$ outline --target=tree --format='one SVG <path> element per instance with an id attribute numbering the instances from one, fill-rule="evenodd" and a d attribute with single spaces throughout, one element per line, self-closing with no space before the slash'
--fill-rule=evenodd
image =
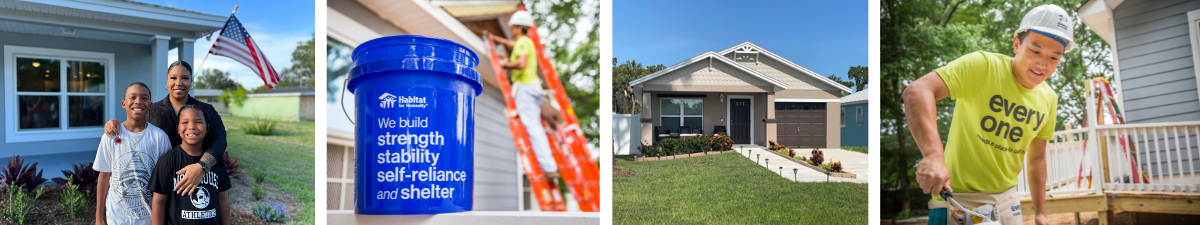
<path id="1" fill-rule="evenodd" d="M 860 91 L 867 87 L 866 86 L 868 82 L 868 67 L 862 66 L 854 66 L 849 69 L 847 73 L 847 78 L 853 81 L 853 85 L 847 85 L 856 91 Z"/>
<path id="2" fill-rule="evenodd" d="M 346 75 L 353 67 L 350 55 L 352 54 L 353 48 L 346 45 L 331 38 L 327 38 L 327 77 L 327 101 L 332 103 L 336 101 L 338 97 L 341 97 L 339 91 L 343 84 L 334 82 L 337 79 Z"/>
<path id="3" fill-rule="evenodd" d="M 315 37 L 309 40 L 298 43 L 292 54 L 291 66 L 282 71 L 280 81 L 274 86 L 277 87 L 314 86 L 315 82 L 314 76 L 315 72 L 315 59 L 314 55 L 315 47 Z"/>
<path id="4" fill-rule="evenodd" d="M 541 40 L 545 46 L 545 52 L 552 60 L 566 93 L 571 101 L 573 109 L 589 143 L 594 148 L 598 148 L 600 130 L 598 112 L 600 104 L 599 85 L 599 60 L 600 50 L 598 46 L 599 36 L 599 1 L 577 0 L 534 0 L 527 5 L 535 20 Z M 582 27 L 577 24 L 589 24 L 589 27 Z M 576 38 L 579 34 L 587 34 L 580 38 Z"/>
<path id="5" fill-rule="evenodd" d="M 613 76 L 612 80 L 613 112 L 619 114 L 635 114 L 641 112 L 640 105 L 635 98 L 633 87 L 630 87 L 629 82 L 666 68 L 662 64 L 646 67 L 634 60 L 629 60 L 624 63 L 613 67 L 612 72 Z M 616 65 L 616 58 L 613 57 L 614 65 Z"/>
<path id="6" fill-rule="evenodd" d="M 842 78 L 835 75 L 837 74 L 832 74 L 826 77 L 829 78 L 829 79 L 844 86 L 852 88 L 854 87 L 855 81 L 848 81 L 842 80 Z"/>
<path id="7" fill-rule="evenodd" d="M 194 86 L 195 89 L 217 89 L 222 90 L 231 89 L 235 90 L 241 88 L 241 84 L 231 78 L 228 72 L 210 68 L 202 70 L 196 78 L 196 82 Z"/>

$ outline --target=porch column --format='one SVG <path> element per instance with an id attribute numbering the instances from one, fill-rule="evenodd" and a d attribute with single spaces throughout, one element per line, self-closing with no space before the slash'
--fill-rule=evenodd
<path id="1" fill-rule="evenodd" d="M 163 35 L 155 35 L 150 39 L 151 45 L 151 59 L 149 72 L 153 77 L 153 79 L 149 85 L 154 89 L 161 88 L 162 91 L 152 91 L 151 99 L 158 100 L 167 96 L 167 91 L 165 90 L 167 78 L 167 66 L 169 66 L 168 57 L 169 45 L 170 37 Z"/>
<path id="2" fill-rule="evenodd" d="M 775 107 L 775 92 L 769 92 L 765 94 L 766 96 L 766 103 L 765 105 L 767 114 L 764 120 L 766 133 L 765 134 L 766 140 L 779 142 L 777 138 L 777 125 Z M 764 145 L 767 145 L 768 142 L 764 141 Z"/>
<path id="3" fill-rule="evenodd" d="M 189 38 L 181 38 L 179 39 L 173 40 L 175 46 L 177 50 L 177 59 L 188 63 L 192 65 L 193 69 L 192 73 L 193 77 L 200 73 L 198 66 L 198 62 L 194 61 L 194 43 L 197 39 Z M 195 90 L 191 89 L 189 94 L 195 96 Z M 195 80 L 193 78 L 193 83 Z"/>
<path id="4" fill-rule="evenodd" d="M 641 87 L 635 87 L 634 92 L 641 103 L 642 107 L 640 122 L 641 136 L 639 144 L 653 143 L 654 139 L 654 133 L 653 128 L 654 126 L 652 106 L 651 101 L 653 93 L 649 92 L 643 92 Z"/>

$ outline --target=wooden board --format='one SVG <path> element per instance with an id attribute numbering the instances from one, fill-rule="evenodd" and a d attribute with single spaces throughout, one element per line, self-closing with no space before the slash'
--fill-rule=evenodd
<path id="1" fill-rule="evenodd" d="M 1100 195 L 1074 195 L 1058 196 L 1052 195 L 1046 198 L 1046 214 L 1076 212 L 1099 211 L 1105 211 L 1108 207 L 1107 199 Z M 1021 198 L 1021 207 L 1023 215 L 1035 215 L 1034 208 L 1032 203 L 1032 199 L 1028 197 Z"/>
<path id="2" fill-rule="evenodd" d="M 1116 194 L 1111 201 L 1110 209 L 1122 211 L 1146 212 L 1174 214 L 1200 215 L 1200 196 L 1166 195 L 1146 195 L 1124 194 Z"/>

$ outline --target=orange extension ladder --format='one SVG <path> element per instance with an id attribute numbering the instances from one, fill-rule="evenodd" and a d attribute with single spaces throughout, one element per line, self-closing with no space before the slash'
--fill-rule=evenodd
<path id="1" fill-rule="evenodd" d="M 545 53 L 545 47 L 540 41 L 536 26 L 529 28 L 527 35 L 535 44 L 537 62 L 551 90 L 550 97 L 562 108 L 559 112 L 562 118 L 556 126 L 548 126 L 553 121 L 543 121 L 555 160 L 559 168 L 559 172 L 583 212 L 599 212 L 599 173 L 596 162 L 591 158 L 587 148 L 588 143 L 556 71 Z M 547 180 L 532 149 L 528 134 L 517 113 L 515 101 L 511 91 L 512 87 L 506 71 L 501 65 L 503 61 L 495 50 L 488 37 L 483 37 L 488 41 L 487 50 L 507 105 L 505 115 L 521 159 L 525 166 L 525 174 L 542 211 L 565 211 L 566 209 L 556 181 Z M 518 10 L 525 10 L 523 4 Z"/>

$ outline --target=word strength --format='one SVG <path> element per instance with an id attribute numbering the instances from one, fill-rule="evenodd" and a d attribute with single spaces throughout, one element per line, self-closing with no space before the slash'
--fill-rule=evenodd
<path id="1" fill-rule="evenodd" d="M 444 145 L 444 136 L 437 131 L 422 134 L 404 133 L 395 133 L 387 132 L 377 137 L 377 145 L 381 146 L 400 145 L 404 146 L 415 145 L 424 148 L 432 145 L 439 146 Z M 428 118 L 414 117 L 410 119 L 399 118 L 398 120 L 389 118 L 380 118 L 378 121 L 380 128 L 388 129 L 403 128 L 428 128 Z"/>

